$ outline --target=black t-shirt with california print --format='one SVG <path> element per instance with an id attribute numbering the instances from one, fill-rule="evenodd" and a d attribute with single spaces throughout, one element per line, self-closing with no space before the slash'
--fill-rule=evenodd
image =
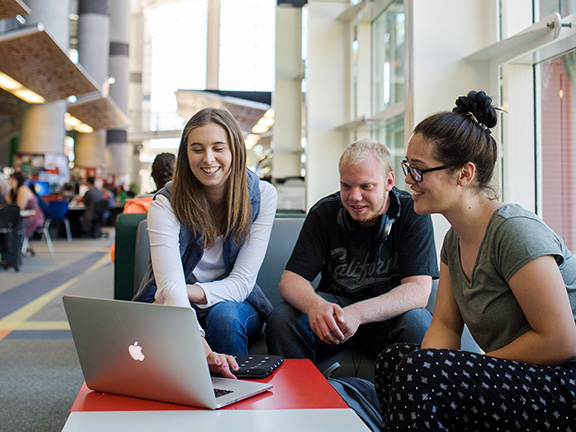
<path id="1" fill-rule="evenodd" d="M 387 292 L 401 284 L 403 278 L 416 275 L 428 275 L 438 278 L 438 267 L 432 222 L 429 215 L 419 215 L 413 211 L 413 204 L 410 194 L 394 187 L 391 192 L 391 203 L 388 213 L 389 217 L 396 219 L 387 238 L 384 242 L 376 240 L 381 223 L 376 224 L 373 228 L 362 229 L 350 219 L 352 231 L 342 230 L 337 221 L 337 216 L 342 206 L 339 192 L 323 198 L 310 209 L 286 269 L 295 273 L 312 282 L 320 272 L 322 276 L 317 291 L 339 295 L 358 301 L 374 297 Z"/>

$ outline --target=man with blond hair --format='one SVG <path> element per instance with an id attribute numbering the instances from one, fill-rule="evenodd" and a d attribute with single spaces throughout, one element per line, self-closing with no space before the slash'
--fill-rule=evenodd
<path id="1" fill-rule="evenodd" d="M 432 223 L 430 215 L 419 215 L 414 212 L 411 194 L 395 188 L 391 154 L 385 146 L 373 140 L 364 139 L 347 146 L 339 161 L 340 191 L 323 198 L 310 209 L 280 283 L 280 293 L 284 301 L 277 306 L 267 326 L 267 341 L 269 352 L 289 358 L 308 358 L 315 362 L 320 356 L 342 349 L 352 342 L 375 356 L 388 345 L 399 342 L 420 343 L 431 321 L 431 314 L 425 309 L 431 290 L 432 278 L 438 278 L 438 268 Z M 318 286 L 315 290 L 312 283 L 318 274 L 322 276 Z"/>

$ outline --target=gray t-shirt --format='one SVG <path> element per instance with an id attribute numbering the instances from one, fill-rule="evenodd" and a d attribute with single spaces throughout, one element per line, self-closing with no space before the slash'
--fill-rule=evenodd
<path id="1" fill-rule="evenodd" d="M 550 255 L 554 256 L 563 277 L 569 297 L 573 314 L 576 320 L 576 260 L 558 235 L 534 214 L 515 204 L 507 204 L 495 211 L 490 220 L 481 244 L 470 282 L 461 267 L 459 248 L 459 238 L 454 230 L 450 229 L 444 239 L 441 254 L 441 261 L 448 265 L 453 291 L 463 319 L 479 346 L 486 352 L 492 351 L 506 345 L 530 330 L 530 326 L 513 293 L 508 285 L 509 281 L 517 271 L 531 261 L 541 256 Z"/>

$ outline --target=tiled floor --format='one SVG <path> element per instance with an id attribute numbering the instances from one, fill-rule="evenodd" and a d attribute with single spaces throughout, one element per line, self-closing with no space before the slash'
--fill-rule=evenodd
<path id="1" fill-rule="evenodd" d="M 0 269 L 0 431 L 59 431 L 66 420 L 70 408 L 83 380 L 61 299 L 63 295 L 75 295 L 112 298 L 114 266 L 110 259 L 109 251 L 114 239 L 114 230 L 110 227 L 107 238 L 95 239 L 75 239 L 70 243 L 64 238 L 54 239 L 55 259 L 51 257 L 46 244 L 37 239 L 32 242 L 36 255 L 23 257 L 20 271 Z"/>
<path id="2" fill-rule="evenodd" d="M 110 260 L 109 250 L 114 240 L 114 229 L 108 229 L 109 237 L 98 239 L 75 239 L 68 243 L 65 238 L 54 239 L 55 259 L 52 258 L 45 243 L 40 240 L 33 240 L 31 244 L 35 252 L 35 256 L 23 256 L 19 272 L 13 269 L 0 269 L 0 340 L 7 338 L 47 338 L 70 337 L 61 301 L 62 294 L 87 295 L 97 297 L 111 297 L 113 292 L 113 265 Z M 64 332 L 60 337 L 58 332 Z"/>

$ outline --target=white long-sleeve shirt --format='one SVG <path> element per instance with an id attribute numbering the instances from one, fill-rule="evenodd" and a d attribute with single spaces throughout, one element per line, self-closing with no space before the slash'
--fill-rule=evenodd
<path id="1" fill-rule="evenodd" d="M 265 255 L 277 206 L 277 191 L 269 182 L 260 181 L 261 204 L 259 214 L 251 226 L 250 235 L 240 249 L 231 273 L 225 279 L 209 281 L 209 275 L 217 276 L 224 274 L 224 264 L 222 256 L 222 238 L 214 248 L 206 250 L 194 273 L 205 293 L 207 303 L 197 306 L 206 308 L 225 300 L 242 302 L 249 296 L 256 282 L 258 273 Z M 151 257 L 157 289 L 154 299 L 161 304 L 185 307 L 191 307 L 188 297 L 179 246 L 180 223 L 175 216 L 169 199 L 159 194 L 151 204 L 147 218 Z"/>

